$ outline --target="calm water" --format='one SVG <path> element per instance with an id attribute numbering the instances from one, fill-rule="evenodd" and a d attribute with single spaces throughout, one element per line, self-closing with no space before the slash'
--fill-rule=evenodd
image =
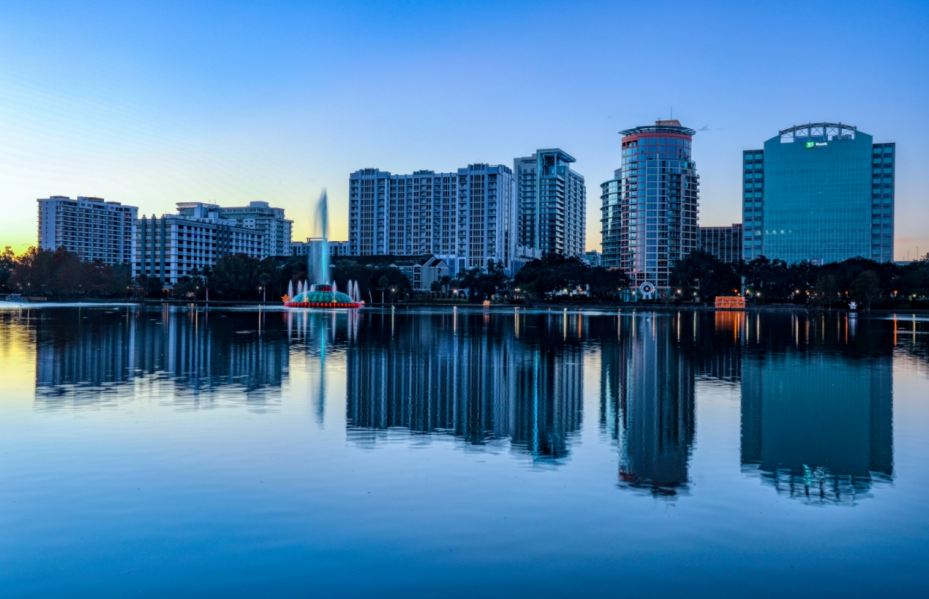
<path id="1" fill-rule="evenodd" d="M 0 595 L 229 595 L 519 597 L 663 594 L 785 596 L 929 595 L 925 566 L 929 548 L 929 323 L 924 320 L 827 316 L 447 310 L 312 314 L 242 311 L 146 310 L 122 307 L 0 312 Z"/>

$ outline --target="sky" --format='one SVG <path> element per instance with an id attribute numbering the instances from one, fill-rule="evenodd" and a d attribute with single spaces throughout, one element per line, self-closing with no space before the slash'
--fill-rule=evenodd
<path id="1" fill-rule="evenodd" d="M 0 243 L 21 250 L 36 243 L 37 197 L 89 195 L 138 206 L 142 215 L 170 213 L 178 201 L 204 201 L 236 206 L 257 199 L 285 208 L 298 241 L 310 233 L 311 205 L 323 187 L 329 190 L 332 239 L 347 239 L 348 177 L 353 170 L 372 166 L 400 174 L 422 169 L 450 171 L 474 162 L 506 164 L 539 148 L 560 147 L 574 156 L 587 185 L 587 247 L 600 249 L 600 186 L 620 164 L 619 131 L 672 115 L 697 131 L 692 152 L 701 178 L 700 224 L 722 225 L 741 221 L 741 153 L 792 125 L 813 121 L 841 121 L 897 145 L 896 257 L 904 260 L 929 251 L 929 2 L 586 2 L 582 1 L 432 2 L 39 2 L 5 2 L 0 27 Z"/>

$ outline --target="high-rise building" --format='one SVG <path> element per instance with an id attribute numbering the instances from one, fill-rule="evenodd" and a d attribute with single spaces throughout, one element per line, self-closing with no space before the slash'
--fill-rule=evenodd
<path id="1" fill-rule="evenodd" d="M 222 218 L 232 219 L 238 222 L 240 226 L 257 230 L 262 234 L 261 258 L 273 256 L 286 256 L 291 255 L 292 221 L 286 218 L 284 209 L 271 207 L 266 201 L 252 201 L 245 207 L 220 207 L 220 214 Z"/>
<path id="2" fill-rule="evenodd" d="M 541 149 L 532 155 L 514 159 L 514 174 L 516 178 L 519 214 L 517 243 L 520 247 L 536 250 L 542 255 L 551 254 L 580 257 L 585 249 L 586 189 L 583 177 L 569 167 L 576 160 L 561 149 Z"/>
<path id="3" fill-rule="evenodd" d="M 668 293 L 670 274 L 676 262 L 690 254 L 697 246 L 699 179 L 691 153 L 693 130 L 682 126 L 678 120 L 658 120 L 655 124 L 622 131 L 622 164 L 612 179 L 601 185 L 603 252 L 604 266 L 621 268 L 630 278 L 632 284 L 648 296 L 653 293 L 664 294 Z"/>
<path id="4" fill-rule="evenodd" d="M 38 244 L 40 249 L 53 251 L 62 248 L 79 256 L 82 261 L 99 261 L 110 265 L 134 263 L 134 224 L 138 207 L 123 205 L 117 202 L 108 202 L 96 197 L 78 197 L 74 199 L 62 196 L 54 196 L 38 200 Z"/>
<path id="5" fill-rule="evenodd" d="M 722 262 L 732 264 L 738 263 L 742 258 L 742 225 L 737 223 L 730 226 L 719 226 L 699 227 L 698 234 L 698 249 L 712 255 Z"/>
<path id="6" fill-rule="evenodd" d="M 508 269 L 516 252 L 516 228 L 517 209 L 512 171 L 504 165 L 472 164 L 453 173 L 436 173 L 432 171 L 417 171 L 410 175 L 396 175 L 376 169 L 362 169 L 351 174 L 349 184 L 349 254 L 357 256 L 370 255 L 414 256 L 432 254 L 446 261 L 454 273 L 473 268 L 486 268 L 491 261 Z"/>
<path id="7" fill-rule="evenodd" d="M 785 129 L 766 141 L 763 149 L 743 151 L 743 221 L 744 229 L 743 258 L 748 261 L 760 256 L 794 263 L 805 261 L 819 264 L 859 257 L 885 262 L 893 260 L 895 143 L 874 143 L 871 136 L 850 125 L 823 122 L 806 124 Z"/>
<path id="8" fill-rule="evenodd" d="M 166 285 L 174 285 L 183 277 L 194 275 L 215 265 L 220 258 L 226 255 L 241 254 L 260 259 L 264 248 L 264 236 L 259 229 L 242 226 L 236 220 L 222 217 L 220 208 L 216 205 L 191 202 L 178 204 L 178 214 L 167 214 L 160 217 L 143 217 L 137 221 L 135 261 L 133 271 L 133 278 L 142 275 L 159 279 Z"/>

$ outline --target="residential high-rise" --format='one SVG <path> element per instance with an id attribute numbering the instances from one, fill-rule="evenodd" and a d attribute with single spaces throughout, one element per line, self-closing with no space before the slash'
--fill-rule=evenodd
<path id="1" fill-rule="evenodd" d="M 747 150 L 743 152 L 743 219 L 744 231 L 743 258 L 748 261 L 760 256 L 794 263 L 805 261 L 819 264 L 859 257 L 885 262 L 893 260 L 895 143 L 873 143 L 873 137 L 847 124 L 822 122 L 791 127 L 766 141 L 763 150 Z"/>
<path id="2" fill-rule="evenodd" d="M 732 264 L 738 263 L 742 258 L 742 225 L 737 223 L 730 226 L 719 226 L 699 227 L 698 234 L 698 249 L 712 255 L 722 262 Z"/>
<path id="3" fill-rule="evenodd" d="M 99 261 L 110 265 L 134 263 L 134 224 L 138 207 L 123 205 L 117 202 L 108 202 L 96 197 L 78 197 L 74 199 L 63 196 L 54 196 L 38 200 L 38 244 L 40 249 L 53 251 L 62 248 L 79 256 L 82 261 Z"/>
<path id="4" fill-rule="evenodd" d="M 266 201 L 252 201 L 245 207 L 220 207 L 220 214 L 222 218 L 232 219 L 238 222 L 240 226 L 257 230 L 262 234 L 260 257 L 264 258 L 272 256 L 287 256 L 291 254 L 292 226 L 292 221 L 286 218 L 284 209 L 271 207 Z"/>
<path id="5" fill-rule="evenodd" d="M 159 279 L 166 285 L 175 285 L 181 278 L 193 275 L 215 265 L 220 258 L 226 255 L 241 254 L 260 259 L 265 248 L 263 235 L 258 229 L 241 226 L 236 220 L 222 217 L 219 206 L 203 203 L 178 203 L 178 214 L 167 214 L 160 217 L 143 217 L 137 221 L 135 262 L 132 277 L 143 275 Z"/>
<path id="6" fill-rule="evenodd" d="M 502 165 L 472 164 L 453 173 L 436 173 L 432 171 L 417 171 L 409 175 L 396 175 L 376 169 L 362 169 L 351 174 L 349 184 L 349 253 L 356 256 L 370 255 L 415 256 L 433 254 L 445 260 L 455 273 L 472 268 L 486 268 L 491 261 L 509 268 L 516 251 L 516 225 L 517 211 L 512 170 Z"/>
<path id="7" fill-rule="evenodd" d="M 541 149 L 532 155 L 514 159 L 514 174 L 516 178 L 519 213 L 517 242 L 519 246 L 538 251 L 541 255 L 552 254 L 580 257 L 585 249 L 586 189 L 583 177 L 569 167 L 576 160 L 561 149 Z"/>
<path id="8" fill-rule="evenodd" d="M 670 273 L 676 262 L 690 254 L 697 246 L 699 179 L 691 153 L 693 130 L 682 126 L 678 120 L 658 120 L 655 124 L 622 131 L 622 165 L 613 178 L 601 185 L 603 252 L 604 266 L 621 268 L 630 278 L 633 285 L 646 295 L 657 293 L 662 295 L 668 293 Z"/>

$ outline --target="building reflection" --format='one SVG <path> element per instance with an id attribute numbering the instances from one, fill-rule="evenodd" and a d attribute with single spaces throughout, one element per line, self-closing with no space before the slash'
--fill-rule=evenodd
<path id="1" fill-rule="evenodd" d="M 281 328 L 268 328 L 263 321 L 267 316 L 232 312 L 212 313 L 195 310 L 164 309 L 160 311 L 124 310 L 87 310 L 86 314 L 48 311 L 33 321 L 36 333 L 36 401 L 46 407 L 57 407 L 62 401 L 92 403 L 135 393 L 133 385 L 169 383 L 176 388 L 175 401 L 192 400 L 194 406 L 213 390 L 238 390 L 246 402 L 256 405 L 280 401 L 280 386 L 287 375 L 289 356 L 287 338 Z"/>
<path id="2" fill-rule="evenodd" d="M 687 490 L 688 482 L 688 467 L 695 431 L 694 367 L 677 338 L 678 327 L 686 321 L 690 325 L 692 314 L 669 316 L 652 314 L 620 318 L 614 342 L 604 343 L 602 347 L 601 382 L 601 422 L 618 443 L 620 452 L 619 487 L 647 492 L 655 496 L 672 497 Z"/>
<path id="3" fill-rule="evenodd" d="M 741 460 L 744 471 L 757 474 L 780 493 L 812 503 L 827 504 L 853 503 L 870 492 L 874 485 L 889 481 L 893 475 L 892 409 L 893 389 L 893 346 L 885 327 L 874 321 L 857 322 L 854 317 L 817 315 L 811 316 L 792 315 L 788 326 L 762 328 L 761 319 L 751 329 L 755 337 L 748 345 L 742 363 L 741 400 Z"/>
<path id="4" fill-rule="evenodd" d="M 750 355 L 743 363 L 742 396 L 742 465 L 747 472 L 756 472 L 780 493 L 813 502 L 828 503 L 854 502 L 856 498 L 868 492 L 874 482 L 889 480 L 893 473 L 892 444 L 892 362 L 890 356 L 875 357 L 866 362 L 843 356 L 817 353 L 812 355 L 782 354 Z"/>
<path id="5" fill-rule="evenodd" d="M 376 444 L 391 428 L 421 434 L 450 434 L 472 446 L 509 444 L 513 449 L 544 461 L 556 461 L 569 455 L 571 440 L 581 428 L 583 386 L 582 323 L 565 315 L 499 316 L 467 311 L 425 315 L 370 314 L 363 322 L 358 341 L 347 348 L 347 427 L 357 443 Z"/>

